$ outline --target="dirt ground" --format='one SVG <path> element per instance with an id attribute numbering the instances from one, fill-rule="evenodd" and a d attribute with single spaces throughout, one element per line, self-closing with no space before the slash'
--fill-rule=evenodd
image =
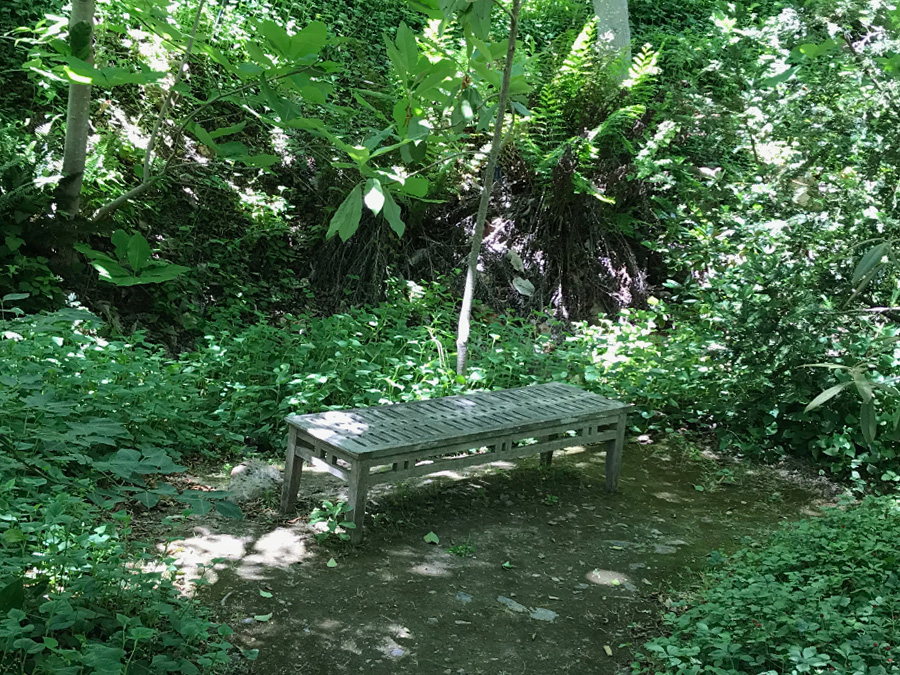
<path id="1" fill-rule="evenodd" d="M 358 548 L 336 540 L 317 544 L 305 516 L 325 498 L 341 498 L 345 486 L 328 475 L 305 470 L 296 522 L 266 511 L 240 522 L 206 516 L 174 550 L 188 576 L 202 575 L 209 584 L 200 587 L 198 596 L 237 631 L 231 640 L 256 660 L 240 659 L 233 672 L 242 675 L 327 675 L 345 673 L 389 673 L 522 675 L 612 673 L 627 667 L 642 640 L 652 635 L 668 594 L 698 581 L 700 571 L 721 553 L 733 550 L 744 536 L 758 534 L 781 521 L 814 513 L 822 493 L 779 477 L 771 470 L 686 457 L 654 446 L 628 445 L 618 494 L 605 491 L 603 449 L 575 449 L 556 455 L 551 469 L 537 467 L 537 457 L 383 488 L 371 498 L 365 540 Z M 439 545 L 424 540 L 429 531 L 439 536 Z"/>

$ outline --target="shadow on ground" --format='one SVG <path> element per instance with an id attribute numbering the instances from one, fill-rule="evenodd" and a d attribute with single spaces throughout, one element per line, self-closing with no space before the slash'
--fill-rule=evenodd
<path id="1" fill-rule="evenodd" d="M 604 492 L 603 450 L 577 449 L 556 456 L 552 469 L 539 469 L 535 459 L 388 487 L 373 496 L 364 544 L 356 548 L 340 543 L 316 545 L 304 517 L 323 497 L 338 498 L 344 486 L 329 476 L 304 473 L 298 522 L 260 517 L 242 522 L 209 520 L 180 544 L 178 554 L 189 576 L 206 566 L 208 584 L 199 596 L 213 607 L 218 619 L 234 627 L 233 642 L 245 650 L 259 649 L 257 661 L 241 660 L 232 672 L 265 675 L 327 675 L 339 673 L 507 674 L 612 673 L 631 663 L 634 647 L 653 631 L 663 607 L 660 594 L 695 582 L 711 551 L 731 551 L 743 537 L 813 512 L 818 494 L 760 469 L 725 468 L 713 461 L 692 461 L 660 450 L 634 445 L 627 447 L 620 490 L 615 496 Z M 440 537 L 440 545 L 426 543 L 422 536 L 432 531 Z"/>

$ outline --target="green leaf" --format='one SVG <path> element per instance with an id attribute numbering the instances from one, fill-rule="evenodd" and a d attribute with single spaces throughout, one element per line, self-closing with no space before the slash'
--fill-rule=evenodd
<path id="1" fill-rule="evenodd" d="M 83 650 L 83 660 L 84 664 L 92 668 L 97 672 L 106 675 L 117 675 L 122 672 L 124 666 L 123 661 L 126 653 L 121 648 L 108 646 L 98 643 L 93 643 L 86 646 Z"/>
<path id="2" fill-rule="evenodd" d="M 399 190 L 410 195 L 418 197 L 424 197 L 427 195 L 429 186 L 429 181 L 425 178 L 418 176 L 412 176 L 405 179 L 398 187 Z"/>
<path id="3" fill-rule="evenodd" d="M 386 201 L 383 188 L 381 182 L 376 178 L 372 178 L 367 181 L 364 192 L 364 202 L 369 209 L 376 215 L 381 211 Z"/>
<path id="4" fill-rule="evenodd" d="M 255 621 L 262 622 L 267 622 L 272 618 L 273 614 L 274 613 L 268 613 L 270 614 L 260 615 L 256 615 L 253 617 Z"/>
<path id="5" fill-rule="evenodd" d="M 254 661 L 258 659 L 259 653 L 259 649 L 251 649 L 247 650 L 242 650 L 242 654 L 247 660 Z"/>
<path id="6" fill-rule="evenodd" d="M 834 386 L 822 392 L 809 403 L 804 410 L 804 412 L 810 412 L 828 401 L 839 393 L 848 386 L 849 386 L 850 382 L 845 382 Z"/>
<path id="7" fill-rule="evenodd" d="M 1 301 L 4 303 L 17 301 L 27 299 L 31 295 L 28 293 L 10 293 L 3 296 Z"/>
<path id="8" fill-rule="evenodd" d="M 160 498 L 159 495 L 149 491 L 145 491 L 134 495 L 135 499 L 146 508 L 148 509 L 152 508 L 158 504 Z"/>
<path id="9" fill-rule="evenodd" d="M 868 402 L 872 400 L 874 395 L 872 385 L 861 371 L 854 369 L 852 372 L 854 383 L 860 396 L 864 402 Z"/>
<path id="10" fill-rule="evenodd" d="M 127 260 L 127 253 L 131 235 L 125 230 L 120 229 L 114 231 L 111 236 L 110 239 L 115 249 L 115 254 L 118 259 L 123 261 Z"/>
<path id="11" fill-rule="evenodd" d="M 396 41 L 397 47 L 404 59 L 407 66 L 407 72 L 412 73 L 416 67 L 419 58 L 418 49 L 414 33 L 405 22 L 401 22 L 397 30 L 397 37 Z"/>
<path id="12" fill-rule="evenodd" d="M 882 258 L 891 250 L 889 242 L 882 242 L 870 249 L 860 260 L 852 276 L 851 283 L 855 286 L 865 277 L 875 270 L 881 263 Z"/>
<path id="13" fill-rule="evenodd" d="M 135 272 L 140 272 L 152 258 L 152 252 L 149 244 L 145 238 L 139 234 L 134 234 L 130 239 L 128 244 L 127 253 L 128 263 Z"/>
<path id="14" fill-rule="evenodd" d="M 795 66 L 790 68 L 789 68 L 778 74 L 764 79 L 760 82 L 760 86 L 770 88 L 775 86 L 791 78 L 800 70 L 800 66 Z"/>
<path id="15" fill-rule="evenodd" d="M 273 593 L 263 590 L 259 590 L 259 595 L 264 598 L 268 599 L 273 597 Z"/>
<path id="16" fill-rule="evenodd" d="M 860 413 L 860 423 L 862 432 L 865 439 L 868 443 L 872 443 L 875 439 L 877 430 L 877 418 L 874 405 L 874 400 L 871 399 L 861 404 Z"/>
<path id="17" fill-rule="evenodd" d="M 215 502 L 215 508 L 218 513 L 228 518 L 238 520 L 243 519 L 244 514 L 238 506 L 230 502 L 224 500 Z"/>
<path id="18" fill-rule="evenodd" d="M 8 544 L 15 544 L 26 540 L 24 532 L 17 528 L 12 528 L 5 531 L 2 536 L 3 541 Z"/>
<path id="19" fill-rule="evenodd" d="M 326 564 L 327 567 L 332 568 L 337 567 L 338 565 L 337 561 L 333 558 L 331 558 Z"/>
<path id="20" fill-rule="evenodd" d="M 326 24 L 320 21 L 313 21 L 291 38 L 290 57 L 295 60 L 309 60 L 308 57 L 319 54 L 326 43 L 328 38 L 328 32 Z"/>
<path id="21" fill-rule="evenodd" d="M 432 531 L 428 532 L 423 538 L 426 543 L 430 543 L 436 545 L 440 543 L 438 535 Z"/>
<path id="22" fill-rule="evenodd" d="M 401 210 L 388 190 L 384 190 L 384 201 L 383 214 L 392 230 L 396 233 L 398 237 L 402 237 L 405 231 L 406 226 L 401 217 Z"/>
<path id="23" fill-rule="evenodd" d="M 328 240 L 336 234 L 340 235 L 343 241 L 346 241 L 357 231 L 362 213 L 362 185 L 357 185 L 345 199 L 335 213 L 331 220 L 329 228 L 326 234 Z"/>
<path id="24" fill-rule="evenodd" d="M 245 128 L 247 123 L 245 120 L 240 123 L 226 127 L 217 129 L 209 133 L 208 135 L 210 139 L 217 139 L 221 137 L 238 133 Z"/>

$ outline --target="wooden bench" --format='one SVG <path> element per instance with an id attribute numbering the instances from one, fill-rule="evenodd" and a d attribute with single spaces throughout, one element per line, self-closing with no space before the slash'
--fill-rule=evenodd
<path id="1" fill-rule="evenodd" d="M 492 392 L 485 392 L 400 404 L 287 417 L 289 432 L 281 510 L 287 514 L 295 505 L 304 459 L 349 483 L 349 520 L 357 526 L 350 532 L 353 543 L 361 541 L 367 491 L 372 485 L 395 482 L 410 477 L 541 453 L 541 464 L 550 465 L 554 449 L 606 442 L 606 488 L 615 492 L 621 468 L 627 412 L 632 407 L 559 382 Z"/>

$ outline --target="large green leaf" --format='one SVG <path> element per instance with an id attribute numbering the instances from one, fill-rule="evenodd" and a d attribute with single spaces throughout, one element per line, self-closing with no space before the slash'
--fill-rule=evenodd
<path id="1" fill-rule="evenodd" d="M 238 520 L 242 519 L 244 514 L 240 508 L 233 503 L 226 501 L 217 501 L 215 505 L 216 511 L 227 518 Z"/>
<path id="2" fill-rule="evenodd" d="M 326 238 L 330 238 L 337 234 L 341 236 L 342 240 L 346 241 L 355 233 L 358 228 L 362 212 L 362 186 L 357 185 L 347 196 L 335 213 L 331 220 L 329 228 L 326 234 Z"/>
<path id="3" fill-rule="evenodd" d="M 135 272 L 139 272 L 146 267 L 152 259 L 152 252 L 149 244 L 145 238 L 139 234 L 133 234 L 128 243 L 127 254 L 128 263 Z"/>
<path id="4" fill-rule="evenodd" d="M 404 234 L 406 225 L 401 217 L 401 212 L 400 208 L 395 201 L 389 190 L 384 190 L 384 201 L 383 214 L 392 230 L 400 237 Z"/>
<path id="5" fill-rule="evenodd" d="M 851 281 L 854 286 L 859 283 L 879 266 L 884 256 L 890 252 L 892 246 L 887 242 L 881 242 L 867 251 L 860 260 L 855 269 Z"/>
<path id="6" fill-rule="evenodd" d="M 398 49 L 402 55 L 407 67 L 407 72 L 414 73 L 418 62 L 418 47 L 414 33 L 412 31 L 404 21 L 398 26 L 396 44 Z"/>
<path id="7" fill-rule="evenodd" d="M 875 440 L 877 428 L 877 418 L 874 405 L 874 401 L 871 399 L 861 404 L 860 413 L 860 423 L 862 432 L 867 442 L 871 443 Z"/>
<path id="8" fill-rule="evenodd" d="M 829 388 L 822 392 L 811 401 L 805 408 L 805 412 L 811 411 L 828 401 L 839 393 L 848 386 L 849 386 L 850 382 L 845 382 Z"/>
<path id="9" fill-rule="evenodd" d="M 386 201 L 383 188 L 381 182 L 376 178 L 372 178 L 367 181 L 364 192 L 364 204 L 376 215 L 381 211 Z"/>
<path id="10" fill-rule="evenodd" d="M 328 37 L 326 24 L 320 21 L 313 21 L 291 38 L 290 49 L 290 58 L 297 60 L 305 60 L 314 55 L 318 55 L 327 42 Z"/>

